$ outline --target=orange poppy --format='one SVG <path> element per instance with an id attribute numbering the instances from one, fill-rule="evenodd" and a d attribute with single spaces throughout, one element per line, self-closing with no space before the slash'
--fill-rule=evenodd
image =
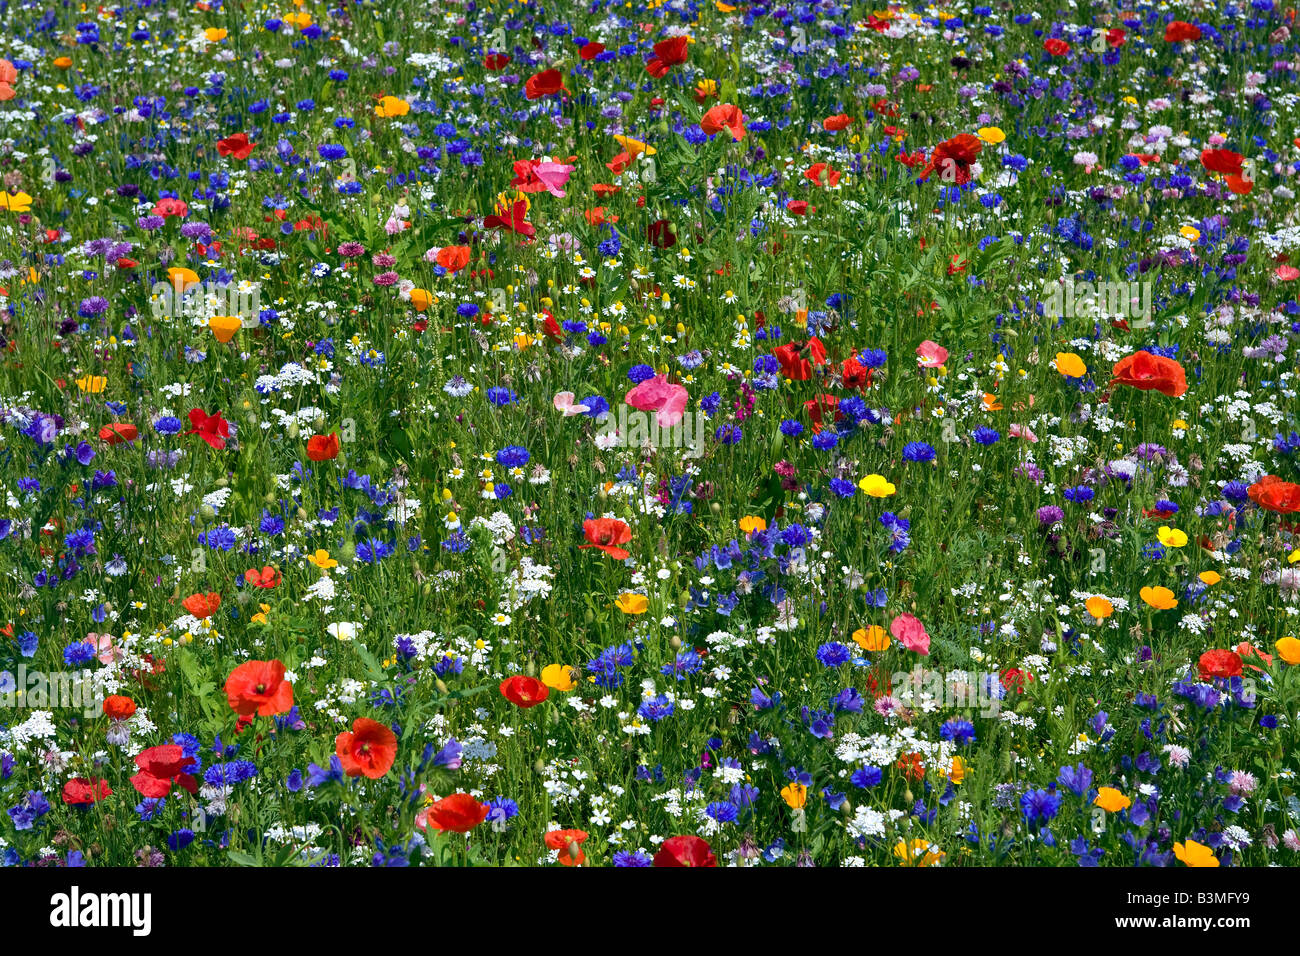
<path id="1" fill-rule="evenodd" d="M 201 619 L 207 618 L 214 614 L 221 605 L 221 596 L 215 592 L 207 593 L 195 593 L 184 599 L 182 604 L 186 611 L 195 617 Z"/>
<path id="2" fill-rule="evenodd" d="M 588 543 L 578 547 L 582 549 L 593 547 L 599 549 L 617 560 L 625 560 L 631 553 L 618 546 L 631 541 L 631 528 L 624 522 L 618 519 L 599 518 L 585 520 L 583 524 L 584 535 Z"/>
<path id="3" fill-rule="evenodd" d="M 284 680 L 286 668 L 280 660 L 250 660 L 239 665 L 231 672 L 225 684 L 225 690 L 230 707 L 241 716 L 270 716 L 286 713 L 293 708 L 293 688 L 291 683 Z"/>
<path id="4" fill-rule="evenodd" d="M 358 717 L 354 722 L 352 731 L 338 734 L 336 738 L 336 753 L 345 772 L 349 777 L 362 776 L 372 779 L 383 777 L 393 765 L 397 751 L 397 738 L 390 727 L 368 718 Z"/>

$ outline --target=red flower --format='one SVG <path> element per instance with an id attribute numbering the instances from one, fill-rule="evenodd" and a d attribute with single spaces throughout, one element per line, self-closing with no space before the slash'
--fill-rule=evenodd
<path id="1" fill-rule="evenodd" d="M 1217 649 L 1205 652 L 1199 657 L 1198 664 L 1199 676 L 1202 681 L 1208 681 L 1214 678 L 1224 678 L 1241 677 L 1243 670 L 1243 662 L 1241 657 L 1233 651 Z"/>
<path id="2" fill-rule="evenodd" d="M 734 141 L 740 141 L 746 133 L 743 114 L 737 106 L 729 104 L 720 104 L 709 109 L 702 117 L 699 125 L 706 134 L 713 135 L 721 132 L 725 129 L 730 133 Z"/>
<path id="3" fill-rule="evenodd" d="M 846 128 L 855 121 L 846 114 L 841 113 L 824 119 L 822 125 L 824 130 L 829 131 L 840 131 Z"/>
<path id="4" fill-rule="evenodd" d="M 1107 43 L 1113 48 L 1117 49 L 1123 46 L 1126 42 L 1126 32 L 1123 28 L 1115 27 L 1108 30 L 1106 37 Z"/>
<path id="5" fill-rule="evenodd" d="M 214 592 L 205 593 L 195 593 L 186 598 L 182 602 L 183 607 L 192 615 L 197 618 L 202 619 L 209 617 L 219 609 L 221 602 L 220 594 Z"/>
<path id="6" fill-rule="evenodd" d="M 605 44 L 593 41 L 586 44 L 579 49 L 580 58 L 585 61 L 592 60 L 606 49 Z"/>
<path id="7" fill-rule="evenodd" d="M 218 152 L 222 156 L 231 156 L 237 160 L 246 160 L 251 154 L 256 144 L 249 141 L 248 136 L 244 133 L 239 133 L 217 141 Z"/>
<path id="8" fill-rule="evenodd" d="M 653 867 L 717 867 L 717 861 L 707 841 L 695 835 L 682 835 L 666 839 L 653 860 Z"/>
<path id="9" fill-rule="evenodd" d="M 489 811 L 488 806 L 480 803 L 468 793 L 454 793 L 432 804 L 425 813 L 426 825 L 445 832 L 468 833 L 484 821 Z"/>
<path id="10" fill-rule="evenodd" d="M 139 436 L 138 428 L 132 424 L 126 423 L 115 423 L 101 427 L 98 433 L 98 437 L 109 445 L 114 445 L 124 442 L 134 442 Z"/>
<path id="11" fill-rule="evenodd" d="M 1233 175 L 1240 175 L 1243 168 L 1244 157 L 1235 151 L 1223 149 L 1206 149 L 1201 152 L 1200 159 L 1205 170 L 1226 176 Z"/>
<path id="12" fill-rule="evenodd" d="M 535 678 L 521 675 L 517 675 L 502 681 L 499 688 L 503 696 L 513 704 L 524 709 L 530 708 L 544 701 L 549 696 L 549 689 L 547 685 Z"/>
<path id="13" fill-rule="evenodd" d="M 310 460 L 317 462 L 331 460 L 337 457 L 340 449 L 339 437 L 336 432 L 328 435 L 314 435 L 307 442 L 307 455 Z"/>
<path id="14" fill-rule="evenodd" d="M 1266 475 L 1253 484 L 1248 489 L 1248 497 L 1262 508 L 1278 513 L 1287 514 L 1300 511 L 1300 485 L 1287 482 L 1274 475 Z"/>
<path id="15" fill-rule="evenodd" d="M 811 338 L 807 343 L 789 342 L 773 349 L 773 353 L 780 363 L 784 377 L 797 381 L 808 380 L 811 376 L 812 368 L 808 360 L 809 356 L 817 366 L 826 362 L 826 350 L 817 338 Z"/>
<path id="16" fill-rule="evenodd" d="M 803 216 L 811 210 L 815 213 L 815 207 L 811 207 L 807 201 L 801 200 L 791 200 L 787 202 L 786 208 L 792 215 Z"/>
<path id="17" fill-rule="evenodd" d="M 131 697 L 122 695 L 111 695 L 106 697 L 103 703 L 103 713 L 112 720 L 126 720 L 136 712 L 137 706 L 135 702 Z"/>
<path id="18" fill-rule="evenodd" d="M 669 220 L 661 219 L 649 224 L 647 231 L 647 238 L 649 243 L 656 248 L 667 249 L 675 245 L 677 240 L 673 225 Z"/>
<path id="19" fill-rule="evenodd" d="M 618 546 L 630 541 L 632 536 L 630 527 L 624 522 L 618 519 L 599 518 L 585 520 L 583 524 L 583 532 L 588 543 L 579 546 L 580 549 L 592 547 L 597 548 L 616 560 L 625 560 L 631 553 Z"/>
<path id="20" fill-rule="evenodd" d="M 525 95 L 527 100 L 534 100 L 545 96 L 557 94 L 562 90 L 568 92 L 567 88 L 563 84 L 563 79 L 558 69 L 548 69 L 532 76 L 525 82 Z"/>
<path id="21" fill-rule="evenodd" d="M 160 200 L 152 207 L 152 213 L 165 219 L 172 216 L 183 218 L 188 214 L 188 206 L 183 200 L 168 197 Z"/>
<path id="22" fill-rule="evenodd" d="M 209 415 L 201 409 L 191 409 L 188 416 L 192 426 L 185 434 L 197 434 L 214 449 L 219 450 L 224 449 L 229 433 L 229 423 L 222 418 L 219 411 Z"/>
<path id="23" fill-rule="evenodd" d="M 1182 21 L 1172 21 L 1167 24 L 1164 36 L 1165 41 L 1174 43 L 1201 40 L 1202 34 L 1199 26 Z"/>
<path id="24" fill-rule="evenodd" d="M 483 65 L 487 70 L 495 72 L 503 69 L 512 61 L 512 57 L 507 54 L 498 52 L 487 55 L 483 59 Z"/>
<path id="25" fill-rule="evenodd" d="M 871 383 L 871 370 L 859 362 L 854 355 L 843 362 L 841 379 L 844 388 L 858 390 L 868 387 Z"/>
<path id="26" fill-rule="evenodd" d="M 1179 397 L 1187 391 L 1184 368 L 1177 361 L 1166 357 L 1154 355 L 1143 350 L 1124 358 L 1114 366 L 1112 383 L 1124 384 L 1142 390 L 1156 390 L 1169 397 Z"/>
<path id="27" fill-rule="evenodd" d="M 535 228 L 525 220 L 528 207 L 524 200 L 516 200 L 511 205 L 509 211 L 509 218 L 494 214 L 484 217 L 484 227 L 490 229 L 502 229 L 530 237 L 535 234 Z"/>
<path id="28" fill-rule="evenodd" d="M 969 134 L 961 134 L 937 145 L 918 178 L 924 182 L 938 168 L 942 182 L 963 185 L 971 181 L 971 167 L 984 145 L 976 136 Z"/>
<path id="29" fill-rule="evenodd" d="M 1066 41 L 1056 38 L 1050 38 L 1044 42 L 1043 47 L 1046 52 L 1052 56 L 1062 56 L 1069 52 L 1070 46 Z"/>
<path id="30" fill-rule="evenodd" d="M 672 66 L 686 62 L 689 42 L 686 37 L 674 37 L 654 44 L 653 49 L 654 56 L 646 63 L 647 72 L 657 78 L 662 78 L 668 73 Z"/>
<path id="31" fill-rule="evenodd" d="M 363 717 L 355 719 L 352 731 L 338 734 L 336 738 L 336 753 L 345 772 L 351 777 L 362 775 L 373 780 L 384 776 L 392 766 L 396 758 L 397 742 L 394 732 L 387 725 Z"/>
<path id="32" fill-rule="evenodd" d="M 246 584 L 264 589 L 271 589 L 281 584 L 282 576 L 278 570 L 270 566 L 264 566 L 260 571 L 256 569 L 250 569 L 245 572 L 244 579 Z"/>
<path id="33" fill-rule="evenodd" d="M 822 162 L 818 162 L 809 167 L 804 173 L 804 177 L 816 185 L 823 185 L 821 173 L 826 172 L 826 185 L 832 187 L 837 185 L 842 173 Z"/>
<path id="34" fill-rule="evenodd" d="M 63 803 L 74 806 L 89 806 L 100 800 L 105 799 L 113 793 L 107 782 L 103 779 L 78 777 L 67 781 L 62 790 Z"/>
<path id="35" fill-rule="evenodd" d="M 590 836 L 587 832 L 577 829 L 566 829 L 546 832 L 544 842 L 549 849 L 560 851 L 558 862 L 565 866 L 579 866 L 585 861 L 585 855 L 579 846 Z"/>
<path id="36" fill-rule="evenodd" d="M 168 796 L 174 783 L 192 794 L 198 794 L 197 782 L 185 769 L 194 763 L 193 758 L 186 756 L 182 747 L 176 744 L 165 744 L 146 749 L 134 758 L 140 772 L 130 778 L 132 785 L 143 796 L 156 799 Z"/>
<path id="37" fill-rule="evenodd" d="M 835 395 L 821 394 L 812 399 L 804 402 L 804 407 L 812 423 L 812 430 L 814 434 L 819 434 L 827 415 L 833 415 L 833 420 L 838 421 L 842 416 L 837 407 L 839 400 Z"/>
<path id="38" fill-rule="evenodd" d="M 224 686 L 229 705 L 239 716 L 271 716 L 286 713 L 293 708 L 293 685 L 283 679 L 287 668 L 277 659 L 268 661 L 252 660 L 242 663 L 231 672 Z"/>

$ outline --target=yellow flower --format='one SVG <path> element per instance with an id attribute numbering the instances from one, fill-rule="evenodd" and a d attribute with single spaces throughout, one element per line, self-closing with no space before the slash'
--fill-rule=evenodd
<path id="1" fill-rule="evenodd" d="M 386 118 L 404 116 L 409 113 L 410 107 L 408 102 L 398 97 L 388 95 L 383 97 L 375 108 L 375 115 Z"/>
<path id="2" fill-rule="evenodd" d="M 1081 357 L 1074 353 L 1061 352 L 1056 354 L 1055 365 L 1059 373 L 1069 378 L 1080 378 L 1086 374 L 1086 366 Z"/>
<path id="3" fill-rule="evenodd" d="M 885 479 L 881 474 L 869 474 L 859 481 L 858 486 L 863 493 L 876 498 L 884 498 L 894 495 L 896 491 L 895 485 Z"/>
<path id="4" fill-rule="evenodd" d="M 556 663 L 544 667 L 540 676 L 541 681 L 547 686 L 558 691 L 565 692 L 572 691 L 577 685 L 573 669 L 565 665 Z"/>
<path id="5" fill-rule="evenodd" d="M 1188 839 L 1185 843 L 1174 842 L 1174 848 L 1175 857 L 1190 867 L 1219 867 L 1219 861 L 1213 854 L 1211 848 Z"/>
<path id="6" fill-rule="evenodd" d="M 1191 226 L 1184 226 L 1179 231 L 1182 236 L 1192 242 L 1197 241 L 1200 237 L 1200 231 Z"/>
<path id="7" fill-rule="evenodd" d="M 270 605 L 263 603 L 259 603 L 260 612 L 251 616 L 251 621 L 255 623 L 264 624 L 268 624 L 268 614 L 270 610 Z"/>
<path id="8" fill-rule="evenodd" d="M 1214 571 L 1211 570 L 1199 573 L 1198 577 L 1200 581 L 1208 586 L 1212 586 L 1218 583 L 1222 580 L 1220 575 Z"/>
<path id="9" fill-rule="evenodd" d="M 211 27 L 204 30 L 205 36 L 208 41 L 212 43 L 216 43 L 226 38 L 228 34 L 227 30 L 223 28 L 213 28 Z"/>
<path id="10" fill-rule="evenodd" d="M 923 838 L 916 838 L 911 841 L 900 841 L 894 848 L 894 855 L 899 858 L 903 866 L 930 866 L 939 862 L 944 858 L 945 854 L 927 840 Z"/>
<path id="11" fill-rule="evenodd" d="M 1155 587 L 1143 587 L 1140 591 L 1140 596 L 1143 601 L 1153 608 L 1159 610 L 1171 609 L 1177 606 L 1177 601 L 1170 589 L 1160 586 Z"/>
<path id="12" fill-rule="evenodd" d="M 623 147 L 624 151 L 628 153 L 630 157 L 634 159 L 643 154 L 649 156 L 656 155 L 657 151 L 655 148 L 641 141 L 622 135 L 615 135 L 613 138 Z"/>
<path id="13" fill-rule="evenodd" d="M 1115 788 L 1103 786 L 1098 788 L 1098 792 L 1093 804 L 1108 812 L 1114 813 L 1128 808 L 1131 804 L 1131 800 Z"/>
<path id="14" fill-rule="evenodd" d="M 1288 563 L 1295 563 L 1300 560 L 1300 547 L 1290 553 L 1288 556 Z"/>
<path id="15" fill-rule="evenodd" d="M 875 652 L 882 651 L 888 648 L 891 642 L 890 637 L 884 629 L 877 625 L 872 625 L 867 628 L 856 630 L 851 637 L 864 651 Z"/>
<path id="16" fill-rule="evenodd" d="M 1300 641 L 1293 637 L 1288 636 L 1276 641 L 1275 648 L 1282 660 L 1289 665 L 1300 666 Z"/>
<path id="17" fill-rule="evenodd" d="M 338 561 L 331 558 L 328 551 L 319 548 L 315 553 L 307 556 L 307 560 L 323 570 L 327 570 L 338 566 Z"/>
<path id="18" fill-rule="evenodd" d="M 209 321 L 209 325 L 219 343 L 229 343 L 242 324 L 240 318 L 236 316 L 213 316 Z"/>
<path id="19" fill-rule="evenodd" d="M 81 391 L 96 394 L 102 392 L 106 385 L 107 379 L 103 376 L 88 374 L 76 380 L 76 384 Z"/>
<path id="20" fill-rule="evenodd" d="M 13 194 L 5 192 L 0 192 L 0 209 L 6 209 L 11 212 L 20 213 L 30 212 L 32 197 L 23 191 Z"/>
<path id="21" fill-rule="evenodd" d="M 989 127 L 982 127 L 976 132 L 980 139 L 991 145 L 996 145 L 1002 143 L 1006 138 L 1006 134 L 998 127 L 993 126 Z"/>
<path id="22" fill-rule="evenodd" d="M 428 291 L 420 288 L 416 288 L 411 290 L 409 294 L 412 305 L 418 312 L 423 313 L 432 302 L 432 294 Z"/>
<path id="23" fill-rule="evenodd" d="M 947 773 L 948 777 L 953 784 L 961 784 L 969 770 L 967 761 L 962 756 L 954 756 L 951 767 Z"/>
<path id="24" fill-rule="evenodd" d="M 645 613 L 648 607 L 648 599 L 643 595 L 629 592 L 620 594 L 615 603 L 616 607 L 625 614 L 636 615 Z"/>
<path id="25" fill-rule="evenodd" d="M 1158 529 L 1157 535 L 1161 544 L 1167 547 L 1178 548 L 1185 546 L 1187 543 L 1187 535 L 1182 531 L 1178 529 L 1163 526 Z"/>
<path id="26" fill-rule="evenodd" d="M 1188 430 L 1189 426 L 1187 422 L 1181 419 L 1177 419 L 1171 424 L 1171 429 L 1184 431 Z"/>
<path id="27" fill-rule="evenodd" d="M 791 782 L 779 792 L 789 807 L 793 809 L 800 809 L 804 807 L 806 803 L 807 793 L 807 787 L 797 782 Z"/>
<path id="28" fill-rule="evenodd" d="M 1092 596 L 1085 601 L 1085 607 L 1088 613 L 1094 618 L 1100 620 L 1107 618 L 1113 613 L 1113 605 L 1109 600 L 1101 596 Z"/>
<path id="29" fill-rule="evenodd" d="M 199 277 L 197 273 L 187 268 L 179 267 L 172 267 L 167 270 L 168 279 L 177 293 L 181 293 L 191 286 L 199 283 Z"/>
<path id="30" fill-rule="evenodd" d="M 740 530 L 745 534 L 749 535 L 755 532 L 767 530 L 767 522 L 763 518 L 753 515 L 744 517 L 738 522 Z"/>

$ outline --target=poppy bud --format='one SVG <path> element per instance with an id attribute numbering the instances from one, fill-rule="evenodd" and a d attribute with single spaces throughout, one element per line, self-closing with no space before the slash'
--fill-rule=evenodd
<path id="1" fill-rule="evenodd" d="M 536 665 L 534 660 L 530 659 L 525 666 L 525 674 L 530 677 L 536 677 Z"/>
<path id="2" fill-rule="evenodd" d="M 582 853 L 579 844 L 576 840 L 568 843 L 567 852 L 572 860 L 576 861 L 581 857 Z"/>
<path id="3" fill-rule="evenodd" d="M 674 635 L 670 640 L 670 644 L 674 650 L 680 649 L 682 642 L 679 636 Z"/>
<path id="4" fill-rule="evenodd" d="M 222 477 L 217 479 L 215 483 L 217 487 L 224 488 L 229 486 L 229 481 L 226 477 Z"/>
<path id="5" fill-rule="evenodd" d="M 716 516 L 721 514 L 721 507 L 719 503 L 715 501 L 710 503 L 710 510 L 712 514 Z"/>
<path id="6" fill-rule="evenodd" d="M 216 512 L 212 505 L 205 503 L 200 508 L 200 514 L 205 518 L 215 518 Z"/>
<path id="7" fill-rule="evenodd" d="M 546 763 L 544 759 L 539 758 L 534 764 L 534 771 L 540 775 L 544 773 L 546 769 Z"/>
<path id="8" fill-rule="evenodd" d="M 905 802 L 909 804 L 913 803 L 914 799 L 914 795 L 910 788 L 905 791 L 904 798 Z"/>
<path id="9" fill-rule="evenodd" d="M 296 422 L 291 422 L 286 429 L 287 436 L 291 439 L 296 439 L 299 434 L 299 428 Z"/>
<path id="10" fill-rule="evenodd" d="M 584 624 L 590 625 L 594 623 L 595 619 L 594 613 L 591 609 L 587 609 L 584 614 Z"/>
<path id="11" fill-rule="evenodd" d="M 275 504 L 277 499 L 276 495 L 274 493 L 268 492 L 264 497 L 265 502 L 268 504 Z"/>
<path id="12" fill-rule="evenodd" d="M 425 597 L 432 593 L 432 588 L 430 584 L 426 583 L 422 587 L 422 593 Z"/>
<path id="13" fill-rule="evenodd" d="M 368 604 L 363 606 L 362 611 L 364 617 L 369 618 L 373 616 L 374 610 L 372 606 Z"/>
<path id="14" fill-rule="evenodd" d="M 435 685 L 440 694 L 447 694 L 449 691 L 448 687 L 443 680 L 440 678 L 435 680 Z"/>

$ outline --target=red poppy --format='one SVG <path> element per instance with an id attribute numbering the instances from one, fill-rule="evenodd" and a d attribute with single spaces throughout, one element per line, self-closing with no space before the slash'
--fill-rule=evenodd
<path id="1" fill-rule="evenodd" d="M 396 758 L 397 746 L 396 736 L 390 727 L 368 718 L 361 717 L 355 720 L 352 731 L 338 734 L 336 738 L 336 753 L 346 774 L 351 777 L 363 775 L 371 779 L 383 777 L 392 766 Z"/>
<path id="2" fill-rule="evenodd" d="M 773 353 L 780 363 L 784 377 L 798 382 L 811 378 L 812 368 L 809 362 L 808 357 L 818 366 L 826 362 L 826 350 L 818 338 L 810 338 L 807 343 L 789 342 L 773 349 Z"/>
<path id="3" fill-rule="evenodd" d="M 812 206 L 806 201 L 802 200 L 789 200 L 786 205 L 787 211 L 796 216 L 804 216 L 810 211 L 815 212 L 817 208 Z"/>
<path id="4" fill-rule="evenodd" d="M 652 861 L 654 867 L 717 867 L 717 861 L 707 841 L 695 835 L 681 835 L 666 839 Z"/>
<path id="5" fill-rule="evenodd" d="M 261 570 L 253 569 L 247 570 L 244 575 L 244 581 L 248 585 L 264 589 L 273 589 L 281 583 L 282 575 L 278 570 L 270 566 L 264 566 Z"/>
<path id="6" fill-rule="evenodd" d="M 186 611 L 195 617 L 201 619 L 209 617 L 219 609 L 221 602 L 220 594 L 214 592 L 205 593 L 194 593 L 183 600 L 182 604 Z"/>
<path id="7" fill-rule="evenodd" d="M 668 73 L 672 66 L 687 62 L 687 58 L 689 42 L 685 36 L 670 38 L 654 44 L 653 49 L 654 56 L 646 63 L 646 71 L 656 78 L 662 78 Z"/>
<path id="8" fill-rule="evenodd" d="M 598 56 L 606 50 L 605 44 L 593 41 L 582 46 L 579 50 L 580 58 L 585 61 L 591 60 Z"/>
<path id="9" fill-rule="evenodd" d="M 677 241 L 675 230 L 671 222 L 665 219 L 660 219 L 648 225 L 647 234 L 648 241 L 654 248 L 667 249 L 675 245 Z"/>
<path id="10" fill-rule="evenodd" d="M 436 258 L 437 264 L 453 274 L 464 268 L 469 263 L 471 251 L 468 246 L 447 246 L 439 249 Z"/>
<path id="11" fill-rule="evenodd" d="M 165 219 L 172 216 L 183 218 L 188 214 L 188 206 L 183 200 L 168 197 L 160 200 L 152 206 L 152 213 Z"/>
<path id="12" fill-rule="evenodd" d="M 589 834 L 585 831 L 577 829 L 566 829 L 546 832 L 544 842 L 549 849 L 560 851 L 558 862 L 565 866 L 579 866 L 585 861 L 585 855 L 579 846 L 588 838 Z"/>
<path id="13" fill-rule="evenodd" d="M 843 362 L 842 366 L 841 379 L 843 386 L 848 389 L 858 390 L 871 386 L 871 370 L 859 362 L 854 355 Z"/>
<path id="14" fill-rule="evenodd" d="M 468 833 L 484 821 L 490 809 L 467 793 L 454 793 L 432 804 L 425 813 L 426 825 L 443 832 Z"/>
<path id="15" fill-rule="evenodd" d="M 1300 511 L 1300 485 L 1288 482 L 1274 475 L 1265 475 L 1247 489 L 1249 498 L 1263 509 L 1279 513 L 1286 514 Z"/>
<path id="16" fill-rule="evenodd" d="M 809 167 L 802 175 L 817 186 L 826 185 L 832 187 L 837 185 L 842 174 L 840 171 L 834 169 L 824 162 L 818 162 Z M 822 173 L 826 173 L 826 181 L 823 185 Z"/>
<path id="17" fill-rule="evenodd" d="M 483 65 L 487 70 L 495 72 L 503 69 L 512 61 L 512 57 L 507 54 L 498 52 L 486 55 L 483 59 Z"/>
<path id="18" fill-rule="evenodd" d="M 76 777 L 66 782 L 62 790 L 62 799 L 65 804 L 76 806 L 89 806 L 100 800 L 105 799 L 113 793 L 106 780 L 95 778 Z"/>
<path id="19" fill-rule="evenodd" d="M 846 114 L 841 113 L 824 119 L 822 125 L 824 130 L 829 131 L 840 131 L 846 128 L 855 121 Z"/>
<path id="20" fill-rule="evenodd" d="M 1206 149 L 1201 152 L 1200 161 L 1206 170 L 1226 176 L 1233 175 L 1238 175 L 1242 172 L 1244 159 L 1243 155 L 1234 151 L 1225 149 Z"/>
<path id="21" fill-rule="evenodd" d="M 1107 43 L 1113 48 L 1117 49 L 1126 43 L 1126 32 L 1123 28 L 1115 27 L 1107 31 L 1106 38 Z"/>
<path id="22" fill-rule="evenodd" d="M 216 143 L 220 156 L 230 156 L 237 160 L 246 160 L 251 154 L 256 144 L 249 141 L 248 136 L 244 133 L 238 133 L 220 140 Z"/>
<path id="23" fill-rule="evenodd" d="M 124 442 L 134 442 L 139 436 L 138 428 L 132 424 L 126 423 L 115 423 L 101 427 L 98 433 L 98 437 L 109 445 L 114 445 Z"/>
<path id="24" fill-rule="evenodd" d="M 1214 678 L 1224 678 L 1241 677 L 1243 670 L 1243 660 L 1237 653 L 1229 650 L 1215 649 L 1203 653 L 1198 660 L 1199 680 L 1208 681 Z"/>
<path id="25" fill-rule="evenodd" d="M 102 705 L 105 716 L 113 720 L 124 720 L 130 718 L 136 711 L 137 707 L 136 703 L 131 697 L 122 695 L 111 695 L 106 697 Z"/>
<path id="26" fill-rule="evenodd" d="M 528 204 L 523 200 L 515 200 L 508 210 L 509 218 L 495 214 L 489 215 L 484 218 L 484 227 L 490 229 L 502 229 L 530 237 L 535 234 L 535 228 L 526 219 Z"/>
<path id="27" fill-rule="evenodd" d="M 1143 350 L 1124 358 L 1114 366 L 1112 384 L 1117 383 L 1131 386 L 1140 390 L 1156 390 L 1169 397 L 1179 397 L 1187 391 L 1184 368 L 1176 360 L 1152 354 Z"/>
<path id="28" fill-rule="evenodd" d="M 839 397 L 827 394 L 819 394 L 813 399 L 804 402 L 804 408 L 812 423 L 812 430 L 814 434 L 819 434 L 827 417 L 831 416 L 833 421 L 837 421 L 843 416 L 838 411 Z"/>
<path id="29" fill-rule="evenodd" d="M 588 543 L 579 546 L 580 549 L 593 547 L 618 560 L 623 560 L 631 556 L 629 552 L 618 546 L 630 541 L 632 536 L 630 527 L 620 519 L 599 518 L 585 520 L 583 524 L 583 532 Z"/>
<path id="30" fill-rule="evenodd" d="M 1175 20 L 1167 24 L 1164 36 L 1165 41 L 1174 43 L 1200 40 L 1202 36 L 1199 26 L 1182 21 Z"/>
<path id="31" fill-rule="evenodd" d="M 700 127 L 707 134 L 712 135 L 717 134 L 725 130 L 730 133 L 734 141 L 740 141 L 746 133 L 743 114 L 737 106 L 729 104 L 720 104 L 709 109 L 700 120 Z"/>
<path id="32" fill-rule="evenodd" d="M 563 79 L 558 69 L 548 69 L 532 76 L 525 82 L 525 95 L 527 100 L 534 100 L 545 96 L 558 94 L 561 90 L 568 92 L 567 88 L 563 86 Z"/>
<path id="33" fill-rule="evenodd" d="M 307 441 L 307 455 L 309 459 L 315 462 L 331 460 L 337 457 L 340 449 L 339 436 L 335 432 L 328 435 L 314 435 Z"/>
<path id="34" fill-rule="evenodd" d="M 140 772 L 129 779 L 135 789 L 145 797 L 157 799 L 170 795 L 173 783 L 193 794 L 198 792 L 197 782 L 185 769 L 195 764 L 193 758 L 186 755 L 182 747 L 176 744 L 165 744 L 146 749 L 134 758 Z"/>
<path id="35" fill-rule="evenodd" d="M 239 716 L 271 716 L 286 713 L 293 708 L 293 685 L 284 679 L 286 667 L 278 658 L 269 661 L 251 660 L 238 665 L 227 678 L 225 689 L 229 705 Z"/>
<path id="36" fill-rule="evenodd" d="M 1069 52 L 1070 46 L 1068 42 L 1057 38 L 1050 38 L 1044 42 L 1043 47 L 1050 56 L 1062 56 Z"/>
<path id="37" fill-rule="evenodd" d="M 192 428 L 185 432 L 186 435 L 196 434 L 214 449 L 219 450 L 224 449 L 229 433 L 229 423 L 222 418 L 219 411 L 209 415 L 201 409 L 197 408 L 191 410 L 188 415 Z"/>
<path id="38" fill-rule="evenodd" d="M 549 696 L 549 689 L 546 684 L 535 678 L 522 675 L 518 675 L 505 679 L 499 686 L 501 694 L 513 704 L 523 709 L 530 708 L 544 701 Z"/>
<path id="39" fill-rule="evenodd" d="M 1013 690 L 1022 695 L 1025 691 L 1025 684 L 1027 680 L 1032 682 L 1034 678 L 1032 674 L 1017 668 L 1008 668 L 1001 673 L 1000 682 L 1007 691 Z"/>
<path id="40" fill-rule="evenodd" d="M 942 182 L 963 185 L 971 181 L 971 166 L 983 148 L 983 144 L 976 136 L 969 134 L 961 134 L 937 145 L 918 178 L 924 181 L 938 168 Z"/>

